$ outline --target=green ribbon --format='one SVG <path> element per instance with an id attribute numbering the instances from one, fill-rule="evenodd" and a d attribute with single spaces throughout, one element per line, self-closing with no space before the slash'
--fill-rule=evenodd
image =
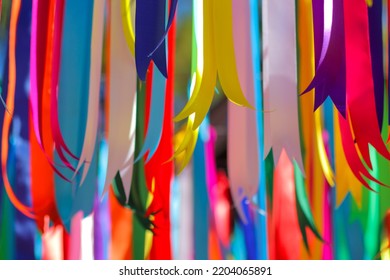
<path id="1" fill-rule="evenodd" d="M 294 162 L 295 187 L 296 203 L 299 226 L 306 249 L 310 255 L 310 253 L 306 230 L 306 226 L 312 231 L 317 238 L 324 242 L 322 237 L 315 225 L 309 202 L 307 196 L 305 185 L 305 182 L 299 167 L 295 161 Z"/>

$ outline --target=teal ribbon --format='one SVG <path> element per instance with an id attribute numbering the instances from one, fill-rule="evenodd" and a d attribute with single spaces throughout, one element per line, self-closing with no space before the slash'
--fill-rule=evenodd
<path id="1" fill-rule="evenodd" d="M 152 84 L 152 88 L 150 104 L 149 117 L 147 132 L 146 134 L 144 143 L 142 148 L 136 159 L 136 162 L 148 152 L 146 163 L 150 160 L 156 151 L 160 142 L 162 134 L 164 117 L 165 97 L 166 79 L 154 65 L 154 67 Z"/>
<path id="2" fill-rule="evenodd" d="M 90 60 L 90 49 L 92 25 L 93 0 L 65 0 L 61 54 L 59 87 L 58 92 L 59 120 L 64 139 L 70 149 L 77 155 L 81 154 L 86 124 L 88 103 L 89 82 Z M 96 152 L 95 152 L 88 175 L 82 186 L 78 188 L 81 176 L 77 175 L 72 182 L 67 182 L 55 175 L 55 196 L 59 215 L 67 230 L 69 230 L 72 216 L 79 211 L 83 212 L 85 216 L 92 212 L 96 187 L 97 167 Z M 64 169 L 63 173 L 68 179 L 73 177 L 72 171 Z M 61 165 L 61 162 L 56 152 L 55 157 L 56 164 Z M 78 163 L 70 159 L 74 166 Z"/>
<path id="3" fill-rule="evenodd" d="M 200 127 L 200 136 L 196 144 L 193 157 L 193 168 L 194 190 L 194 242 L 195 260 L 208 260 L 208 250 L 209 218 L 209 204 L 207 190 L 207 186 L 205 154 L 205 146 L 208 136 L 208 128 L 209 124 L 206 118 Z"/>

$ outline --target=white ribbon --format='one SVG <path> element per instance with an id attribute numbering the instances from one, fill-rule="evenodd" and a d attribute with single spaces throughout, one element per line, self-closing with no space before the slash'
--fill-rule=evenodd
<path id="1" fill-rule="evenodd" d="M 297 78 L 296 33 L 295 0 L 276 1 L 274 0 L 263 0 L 263 55 L 264 63 L 263 74 L 264 80 L 263 84 L 264 88 L 264 118 L 265 156 L 273 149 L 274 160 L 276 165 L 283 149 L 285 150 L 288 156 L 296 161 L 302 172 L 304 170 L 302 162 L 299 131 L 298 96 Z"/>
<path id="2" fill-rule="evenodd" d="M 108 145 L 108 164 L 104 192 L 108 191 L 108 187 L 118 171 L 120 171 L 125 191 L 126 196 L 129 197 L 133 168 L 135 142 L 136 106 L 136 71 L 134 58 L 132 57 L 126 42 L 123 30 L 120 5 L 120 1 L 111 1 L 111 25 L 110 68 L 110 95 L 109 118 Z"/>
<path id="3" fill-rule="evenodd" d="M 228 167 L 231 191 L 235 205 L 242 220 L 246 221 L 245 215 L 242 209 L 241 203 L 245 196 L 250 199 L 257 193 L 259 182 L 258 138 L 256 120 L 256 111 L 228 102 L 228 135 L 227 139 L 228 157 Z M 249 1 L 245 0 L 233 0 L 233 31 L 237 70 L 241 87 L 246 98 L 250 104 L 255 104 L 254 82 L 251 45 L 250 20 L 250 12 Z"/>

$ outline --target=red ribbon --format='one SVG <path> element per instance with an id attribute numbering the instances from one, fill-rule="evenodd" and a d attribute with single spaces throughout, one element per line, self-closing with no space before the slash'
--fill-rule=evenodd
<path id="1" fill-rule="evenodd" d="M 369 151 L 369 143 L 382 155 L 390 160 L 390 155 L 381 137 L 381 133 L 376 115 L 376 110 L 374 92 L 374 86 L 372 74 L 369 34 L 369 26 L 367 6 L 365 0 L 344 0 L 344 16 L 346 51 L 347 106 L 349 113 L 353 132 L 355 137 L 355 141 L 364 160 L 371 170 L 372 168 Z"/>
<path id="2" fill-rule="evenodd" d="M 151 188 L 153 179 L 155 187 L 153 194 L 154 198 L 147 212 L 152 213 L 158 211 L 154 220 L 155 225 L 152 246 L 150 254 L 150 259 L 172 259 L 170 236 L 170 194 L 171 184 L 173 180 L 174 170 L 173 161 L 167 161 L 173 157 L 173 137 L 174 131 L 173 122 L 174 88 L 175 43 L 176 25 L 175 19 L 168 33 L 168 76 L 166 86 L 166 99 L 164 111 L 164 116 L 163 129 L 160 143 L 154 155 L 145 165 L 145 172 L 149 191 Z M 149 84 L 153 75 L 148 72 L 147 83 L 147 98 L 145 114 L 146 119 L 145 123 L 149 123 L 147 119 L 149 115 L 150 105 L 150 96 L 151 92 Z"/>
<path id="3" fill-rule="evenodd" d="M 273 248 L 270 247 L 270 259 L 300 259 L 300 253 L 302 240 L 302 236 L 299 227 L 298 217 L 296 203 L 294 173 L 294 168 L 285 151 L 283 150 L 274 172 L 274 182 L 273 205 L 275 206 L 272 212 L 272 218 L 270 234 L 272 234 L 272 243 Z"/>

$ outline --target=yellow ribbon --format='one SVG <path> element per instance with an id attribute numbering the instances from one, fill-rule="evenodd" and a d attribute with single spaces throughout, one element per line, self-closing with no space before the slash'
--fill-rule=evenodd
<path id="1" fill-rule="evenodd" d="M 203 47 L 202 51 L 198 52 L 198 66 L 196 74 L 194 90 L 188 102 L 182 111 L 176 116 L 175 120 L 178 121 L 185 119 L 194 113 L 194 118 L 193 129 L 197 129 L 206 116 L 212 103 L 216 83 L 217 73 L 223 90 L 228 99 L 235 104 L 252 108 L 252 107 L 246 99 L 241 89 L 237 73 L 236 68 L 233 40 L 232 19 L 232 1 L 230 0 L 226 4 L 226 0 L 204 0 L 202 4 L 196 3 L 196 5 L 203 5 L 203 17 L 196 16 L 195 24 L 203 24 Z M 201 44 L 198 40 L 202 36 L 196 36 L 198 48 Z M 201 13 L 199 8 L 196 13 Z M 202 17 L 204 23 L 200 23 Z"/>
<path id="2" fill-rule="evenodd" d="M 121 10 L 122 20 L 123 30 L 127 44 L 133 57 L 135 56 L 135 35 L 133 26 L 132 7 L 133 3 L 134 5 L 134 1 L 130 0 L 121 0 L 121 7 L 120 5 Z"/>
<path id="3" fill-rule="evenodd" d="M 174 154 L 177 162 L 179 159 L 180 172 L 188 163 L 194 150 L 198 135 L 198 130 L 200 125 L 206 116 L 212 103 L 217 78 L 217 74 L 226 97 L 232 102 L 238 105 L 253 108 L 246 99 L 241 88 L 236 68 L 233 35 L 232 0 L 215 0 L 213 1 L 207 0 L 201 1 L 194 1 L 194 18 L 195 38 L 197 49 L 197 55 L 196 70 L 192 77 L 190 99 L 180 113 L 175 118 L 175 122 L 188 118 L 185 134 L 183 141 Z"/>
<path id="4" fill-rule="evenodd" d="M 373 0 L 366 0 L 367 5 L 370 7 L 372 7 L 373 3 Z"/>
<path id="5" fill-rule="evenodd" d="M 317 148 L 317 150 L 321 166 L 325 177 L 330 186 L 334 186 L 335 185 L 334 178 L 334 173 L 330 164 L 329 159 L 327 155 L 323 139 L 322 132 L 323 131 L 321 117 L 321 110 L 319 107 L 314 114 L 315 124 L 315 136 Z"/>
<path id="6" fill-rule="evenodd" d="M 253 108 L 247 100 L 244 95 L 241 88 L 237 72 L 234 49 L 233 30 L 233 20 L 232 1 L 220 0 L 214 0 L 214 37 L 215 51 L 219 80 L 227 98 L 232 102 L 238 105 Z M 212 2 L 211 0 L 205 0 L 207 2 Z"/>

